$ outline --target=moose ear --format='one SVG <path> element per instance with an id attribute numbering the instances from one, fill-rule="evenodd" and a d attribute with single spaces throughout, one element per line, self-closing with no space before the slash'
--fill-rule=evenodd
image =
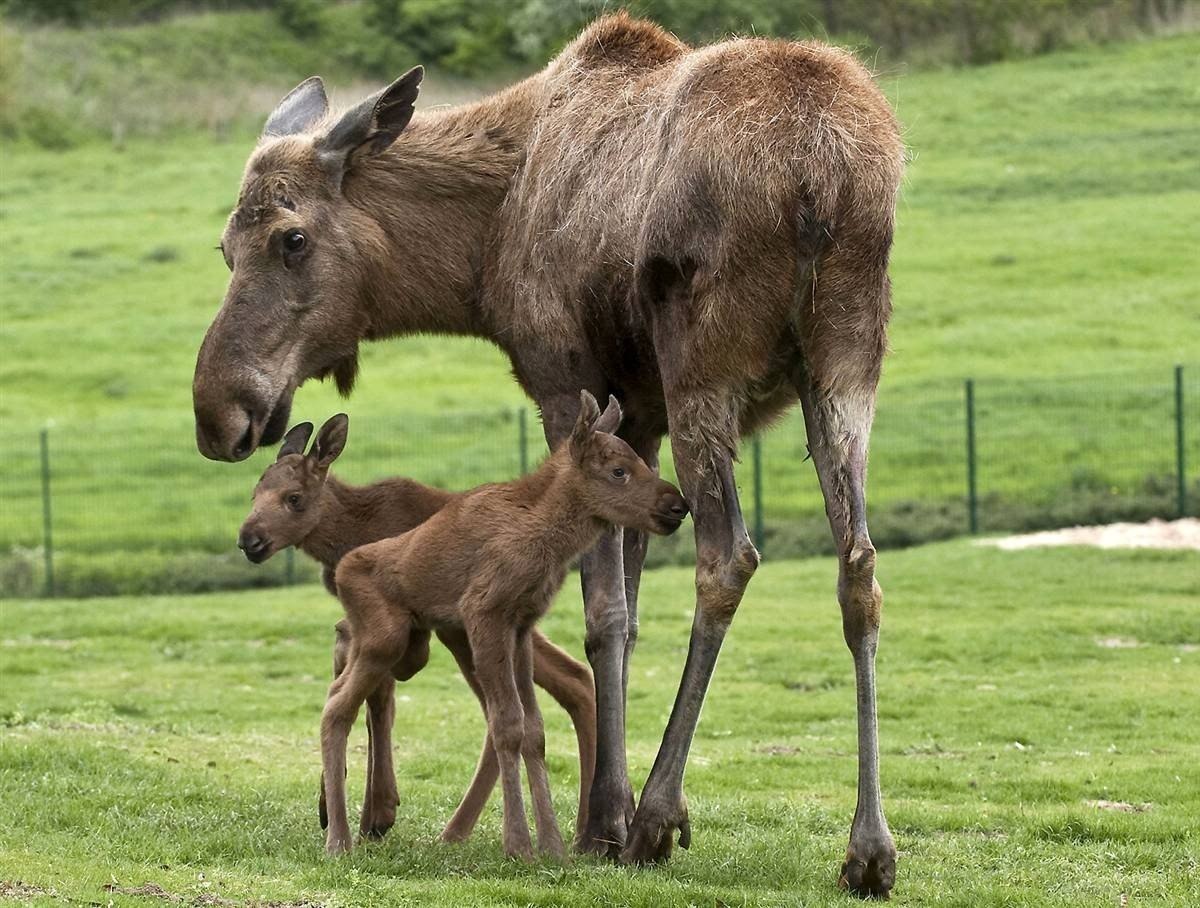
<path id="1" fill-rule="evenodd" d="M 414 106 L 424 73 L 422 66 L 416 66 L 383 90 L 369 97 L 345 113 L 317 143 L 318 152 L 332 165 L 344 171 L 352 165 L 356 157 L 377 155 L 387 149 L 407 126 L 414 112 Z"/>
<path id="2" fill-rule="evenodd" d="M 318 468 L 326 470 L 343 451 L 347 440 L 348 430 L 348 416 L 343 413 L 339 413 L 327 420 L 318 433 L 309 457 L 314 459 Z"/>
<path id="3" fill-rule="evenodd" d="M 592 432 L 601 432 L 609 434 L 615 434 L 622 420 L 622 410 L 615 396 L 610 394 L 606 408 L 592 424 Z"/>
<path id="4" fill-rule="evenodd" d="M 323 83 L 320 77 L 313 76 L 304 81 L 285 96 L 269 117 L 264 127 L 263 137 L 278 137 L 296 134 L 304 131 L 311 127 L 328 113 L 328 102 Z"/>
<path id="5" fill-rule="evenodd" d="M 600 416 L 599 408 L 595 398 L 588 390 L 582 390 L 580 396 L 580 409 L 570 437 L 570 448 L 573 459 L 577 462 L 582 462 L 587 448 L 587 444 L 592 432 L 592 426 Z"/>
<path id="6" fill-rule="evenodd" d="M 277 461 L 281 460 L 286 456 L 293 454 L 303 454 L 314 427 L 311 422 L 303 422 L 290 429 L 285 435 L 277 456 Z"/>

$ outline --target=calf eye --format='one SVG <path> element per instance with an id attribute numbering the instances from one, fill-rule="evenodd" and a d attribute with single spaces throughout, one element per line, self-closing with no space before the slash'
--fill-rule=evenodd
<path id="1" fill-rule="evenodd" d="M 306 246 L 306 238 L 303 232 L 297 230 L 293 230 L 284 235 L 283 242 L 284 251 L 291 254 L 299 253 Z"/>
<path id="2" fill-rule="evenodd" d="M 298 493 L 293 493 L 288 495 L 286 501 L 290 508 L 297 509 L 301 502 L 301 497 Z"/>
<path id="3" fill-rule="evenodd" d="M 617 467 L 612 470 L 611 474 L 613 478 L 618 479 L 622 478 L 626 475 L 626 471 L 622 467 Z"/>

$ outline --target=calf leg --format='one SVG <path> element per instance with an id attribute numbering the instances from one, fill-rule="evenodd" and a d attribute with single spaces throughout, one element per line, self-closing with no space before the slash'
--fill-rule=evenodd
<path id="1" fill-rule="evenodd" d="M 346 768 L 346 742 L 360 706 L 390 675 L 395 653 L 407 644 L 408 622 L 406 618 L 395 622 L 386 635 L 382 633 L 368 641 L 352 640 L 348 661 L 345 669 L 333 683 L 322 717 L 321 734 L 324 792 L 328 818 L 326 849 L 329 854 L 342 853 L 352 848 L 346 810 L 345 782 Z"/>
<path id="2" fill-rule="evenodd" d="M 429 631 L 413 629 L 410 633 L 409 644 L 404 654 L 392 669 L 392 677 L 386 678 L 367 700 L 367 723 L 368 739 L 366 784 L 359 832 L 366 837 L 379 838 L 384 836 L 394 823 L 398 795 L 392 759 L 391 732 L 395 717 L 394 678 L 403 681 L 409 680 L 427 664 L 429 652 Z M 345 669 L 351 642 L 348 620 L 342 618 L 335 626 L 335 643 L 333 655 L 333 678 L 337 679 Z M 322 830 L 328 827 L 324 780 L 322 774 L 319 797 L 319 819 Z"/>
<path id="3" fill-rule="evenodd" d="M 561 858 L 564 852 L 562 840 L 554 812 L 545 760 L 545 740 L 543 720 L 535 695 L 532 641 L 529 631 L 523 631 L 517 636 L 514 665 L 514 676 L 524 715 L 524 733 L 521 748 L 533 806 L 539 852 Z"/>
<path id="4" fill-rule="evenodd" d="M 587 827 L 588 801 L 595 770 L 596 742 L 596 714 L 594 680 L 588 668 L 551 642 L 535 627 L 530 633 L 533 650 L 533 680 L 561 705 L 571 718 L 576 733 L 579 758 L 580 786 L 575 838 L 577 844 L 583 841 Z"/>
<path id="5" fill-rule="evenodd" d="M 472 651 L 488 656 L 476 660 L 476 676 L 485 696 L 489 732 L 499 765 L 504 808 L 503 829 L 504 850 L 508 856 L 531 860 L 533 853 L 522 793 L 520 774 L 521 751 L 524 738 L 524 712 L 515 679 L 516 634 L 502 622 L 477 615 L 467 626 L 468 636 Z"/>
<path id="6" fill-rule="evenodd" d="M 367 776 L 360 822 L 360 835 L 370 838 L 382 838 L 395 822 L 398 794 L 392 757 L 391 733 L 395 718 L 395 681 L 388 675 L 367 697 L 366 704 L 368 739 Z"/>
<path id="7" fill-rule="evenodd" d="M 499 776 L 499 766 L 489 732 L 485 738 L 474 775 L 456 811 L 443 830 L 441 837 L 445 842 L 461 842 L 469 838 L 483 810 Z M 470 645 L 465 634 L 460 632 L 439 631 L 438 637 L 452 653 L 464 678 L 478 699 L 486 722 L 487 712 L 484 694 L 476 676 Z"/>
<path id="8" fill-rule="evenodd" d="M 368 757 L 366 785 L 359 832 L 365 837 L 382 838 L 394 824 L 398 795 L 392 756 L 391 734 L 395 719 L 395 680 L 407 681 L 426 666 L 429 656 L 429 631 L 421 629 L 410 629 L 407 647 L 399 660 L 392 666 L 391 673 L 367 699 Z"/>

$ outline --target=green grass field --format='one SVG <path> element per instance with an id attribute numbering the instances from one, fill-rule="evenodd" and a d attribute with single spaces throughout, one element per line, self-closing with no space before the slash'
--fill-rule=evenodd
<path id="1" fill-rule="evenodd" d="M 894 263 L 895 315 L 873 449 L 871 497 L 884 543 L 944 536 L 965 530 L 962 378 L 978 379 L 980 478 L 985 527 L 1002 528 L 1173 512 L 1174 437 L 1171 368 L 1188 363 L 1186 404 L 1192 426 L 1200 425 L 1200 283 L 1193 260 L 1199 239 L 1200 177 L 1194 150 L 1200 146 L 1200 36 L 1193 34 L 1071 52 L 975 69 L 880 74 L 902 120 L 913 158 L 901 201 Z M 0 453 L 7 465 L 0 544 L 33 548 L 41 542 L 36 430 L 51 421 L 58 539 L 69 555 L 226 549 L 263 459 L 237 467 L 201 462 L 190 434 L 190 381 L 196 351 L 228 276 L 215 246 L 254 137 L 238 131 L 220 140 L 200 132 L 131 139 L 121 149 L 94 143 L 56 153 L 10 142 L 0 177 L 0 279 L 2 283 Z M 355 480 L 399 472 L 457 488 L 512 475 L 517 469 L 515 407 L 526 405 L 499 352 L 482 341 L 420 337 L 367 345 L 359 390 L 347 405 L 326 386 L 306 386 L 297 396 L 294 418 L 320 420 L 346 406 L 355 425 L 342 473 Z M 767 529 L 779 522 L 779 550 L 808 551 L 823 534 L 820 497 L 803 454 L 803 429 L 794 413 L 764 440 Z M 61 57 L 63 37 L 46 33 L 29 45 Z M 1189 463 L 1200 464 L 1200 430 L 1186 432 Z M 438 103 L 439 81 L 432 77 L 426 103 Z M 531 457 L 538 454 L 536 419 L 531 419 Z"/>
<path id="2" fill-rule="evenodd" d="M 161 898 L 121 893 L 157 885 L 181 904 L 482 905 L 848 905 L 833 883 L 854 804 L 854 679 L 833 600 L 834 563 L 817 560 L 764 564 L 730 633 L 694 747 L 687 780 L 694 844 L 664 868 L 632 871 L 585 859 L 525 866 L 502 859 L 496 802 L 469 845 L 445 847 L 435 841 L 472 769 L 483 726 L 471 694 L 439 650 L 424 673 L 399 689 L 396 752 L 402 801 L 396 826 L 382 843 L 361 847 L 345 860 L 327 860 L 316 820 L 317 732 L 337 604 L 317 587 L 196 597 L 5 603 L 0 611 L 0 804 L 0 886 L 19 880 L 46 893 L 33 904 L 162 904 Z M 1200 561 L 1194 553 L 1114 552 L 1074 549 L 1005 553 L 957 541 L 889 554 L 879 562 L 886 603 L 879 663 L 883 784 L 889 816 L 901 855 L 896 905 L 1013 906 L 1191 905 L 1200 875 L 1200 731 L 1193 692 L 1200 688 Z M 636 786 L 648 772 L 684 660 L 693 594 L 689 571 L 663 568 L 645 577 L 642 632 L 631 678 L 629 755 Z M 569 725 L 552 703 L 547 706 L 550 763 L 560 824 L 572 824 L 575 774 Z M 581 655 L 581 608 L 573 579 L 544 625 L 554 639 Z M 364 731 L 351 738 L 350 796 L 361 797 Z M 1100 800 L 1130 806 L 1131 812 L 1095 806 Z"/>

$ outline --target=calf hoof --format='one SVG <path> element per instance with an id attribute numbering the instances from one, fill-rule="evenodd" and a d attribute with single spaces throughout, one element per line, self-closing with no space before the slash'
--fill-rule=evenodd
<path id="1" fill-rule="evenodd" d="M 632 823 L 627 844 L 620 856 L 621 862 L 627 864 L 646 864 L 666 862 L 670 858 L 674 843 L 674 832 L 679 830 L 679 847 L 686 849 L 690 846 L 690 825 L 685 798 L 680 794 L 675 802 L 643 798 Z"/>
<path id="2" fill-rule="evenodd" d="M 346 836 L 328 836 L 325 848 L 326 854 L 332 857 L 338 856 L 350 852 L 352 844 L 348 835 Z"/>
<path id="3" fill-rule="evenodd" d="M 443 830 L 440 836 L 440 840 L 445 843 L 455 844 L 464 842 L 468 840 L 473 830 L 470 828 L 464 828 L 457 826 L 451 821 Z"/>
<path id="4" fill-rule="evenodd" d="M 896 850 L 890 837 L 867 843 L 851 842 L 838 879 L 838 886 L 863 899 L 888 899 L 895 882 L 896 866 Z"/>
<path id="5" fill-rule="evenodd" d="M 532 863 L 534 860 L 534 854 L 531 842 L 526 841 L 522 843 L 506 843 L 504 849 L 506 856 L 511 859 L 526 863 Z"/>

